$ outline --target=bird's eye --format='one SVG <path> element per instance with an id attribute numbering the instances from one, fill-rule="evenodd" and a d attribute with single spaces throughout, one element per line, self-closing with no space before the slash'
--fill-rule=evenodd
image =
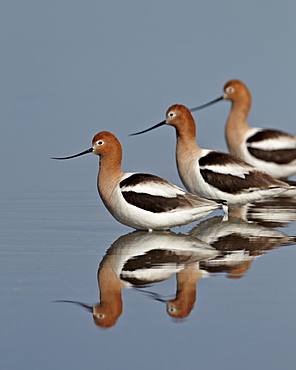
<path id="1" fill-rule="evenodd" d="M 167 305 L 166 309 L 167 307 L 167 312 L 170 314 L 175 314 L 177 311 L 177 309 L 175 305 L 170 302 L 167 302 L 166 307 Z"/>
<path id="2" fill-rule="evenodd" d="M 234 92 L 234 88 L 230 86 L 228 87 L 227 87 L 225 91 L 227 92 L 225 93 L 233 93 Z"/>
<path id="3" fill-rule="evenodd" d="M 97 143 L 98 146 L 100 146 L 104 144 L 105 143 L 101 140 L 100 139 Z"/>
<path id="4" fill-rule="evenodd" d="M 172 117 L 176 114 L 173 112 L 169 112 L 168 115 L 170 117 Z"/>

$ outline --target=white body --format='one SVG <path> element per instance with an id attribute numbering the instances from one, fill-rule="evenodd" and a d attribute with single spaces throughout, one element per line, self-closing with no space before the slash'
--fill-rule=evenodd
<path id="1" fill-rule="evenodd" d="M 175 226 L 183 225 L 205 217 L 219 207 L 218 203 L 205 200 L 201 200 L 201 204 L 194 207 L 181 207 L 171 211 L 161 212 L 154 213 L 135 206 L 127 202 L 123 196 L 119 183 L 114 189 L 108 203 L 104 201 L 104 197 L 101 195 L 106 207 L 114 217 L 117 220 L 123 224 L 140 230 L 163 230 L 171 228 Z M 132 190 L 133 192 L 144 193 L 160 196 L 166 198 L 172 198 L 179 194 L 186 197 L 188 193 L 176 186 L 167 182 L 164 183 L 160 182 L 158 184 L 145 182 L 144 184 L 139 184 L 127 190 Z M 122 178 L 121 181 L 133 175 L 133 173 L 125 173 Z"/>

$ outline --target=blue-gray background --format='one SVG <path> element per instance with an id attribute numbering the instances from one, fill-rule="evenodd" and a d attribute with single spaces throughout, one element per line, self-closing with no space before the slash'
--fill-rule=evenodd
<path id="1" fill-rule="evenodd" d="M 172 128 L 164 127 L 142 136 L 130 138 L 128 134 L 148 127 L 164 119 L 166 109 L 175 102 L 193 107 L 220 96 L 224 83 L 233 78 L 241 79 L 251 90 L 254 101 L 248 123 L 253 126 L 275 127 L 296 134 L 294 113 L 296 77 L 295 71 L 296 3 L 290 0 L 274 1 L 196 1 L 128 0 L 124 1 L 28 0 L 0 1 L 1 73 L 1 97 L 0 174 L 2 253 L 1 272 L 2 323 L 1 358 L 6 368 L 14 369 L 65 368 L 163 368 L 181 367 L 193 369 L 200 365 L 206 369 L 289 368 L 289 364 L 295 364 L 295 319 L 294 268 L 295 246 L 275 251 L 259 259 L 259 264 L 238 284 L 223 278 L 207 279 L 199 285 L 203 289 L 198 302 L 199 307 L 184 324 L 171 324 L 165 312 L 143 297 L 125 291 L 126 310 L 118 325 L 105 333 L 92 324 L 90 315 L 72 307 L 49 304 L 56 299 L 97 300 L 96 269 L 104 253 L 113 241 L 131 230 L 114 221 L 99 201 L 96 189 L 97 159 L 92 155 L 65 162 L 52 161 L 49 157 L 71 155 L 90 147 L 92 136 L 102 130 L 108 130 L 117 135 L 124 148 L 123 170 L 152 172 L 180 185 L 174 158 L 175 134 Z M 198 125 L 198 142 L 202 147 L 227 150 L 224 138 L 224 126 L 230 105 L 228 101 L 194 114 Z M 295 227 L 292 223 L 288 234 L 295 234 Z"/>
<path id="2" fill-rule="evenodd" d="M 242 79 L 249 87 L 253 96 L 253 105 L 249 120 L 250 125 L 277 127 L 295 134 L 295 117 L 294 112 L 296 77 L 295 68 L 296 4 L 291 1 L 169 1 L 74 1 L 12 1 L 1 2 L 1 138 L 1 188 L 13 190 L 38 189 L 45 191 L 52 189 L 87 187 L 95 181 L 96 159 L 85 158 L 67 163 L 67 168 L 49 160 L 50 156 L 69 155 L 90 147 L 92 136 L 102 130 L 109 130 L 118 136 L 124 148 L 124 170 L 152 172 L 179 183 L 175 169 L 174 154 L 175 139 L 173 129 L 165 127 L 140 137 L 127 137 L 128 134 L 156 123 L 164 118 L 166 109 L 176 102 L 192 107 L 221 95 L 224 83 L 233 78 Z M 228 101 L 194 114 L 198 125 L 198 141 L 202 147 L 226 150 L 224 138 L 224 125 L 230 106 Z"/>

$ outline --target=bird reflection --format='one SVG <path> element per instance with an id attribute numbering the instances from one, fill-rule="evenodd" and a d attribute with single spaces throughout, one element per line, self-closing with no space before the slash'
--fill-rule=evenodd
<path id="1" fill-rule="evenodd" d="M 177 293 L 175 299 L 167 300 L 151 292 L 143 291 L 147 295 L 159 301 L 167 303 L 167 312 L 174 317 L 186 317 L 192 309 L 196 298 L 196 281 L 203 276 L 203 272 L 199 270 L 199 261 L 214 258 L 218 253 L 214 248 L 194 237 L 169 231 L 156 231 L 149 233 L 142 231 L 135 231 L 118 238 L 107 251 L 100 264 L 97 275 L 100 294 L 100 302 L 92 306 L 76 301 L 58 301 L 76 304 L 92 312 L 95 324 L 103 328 L 109 328 L 115 325 L 123 310 L 122 289 L 132 287 L 136 289 L 146 288 L 148 285 L 165 280 L 175 274 L 177 275 Z"/>
<path id="2" fill-rule="evenodd" d="M 94 320 L 97 325 L 103 327 L 109 327 L 114 325 L 122 312 L 122 302 L 121 291 L 123 287 L 145 287 L 151 284 L 165 280 L 177 273 L 177 282 L 180 274 L 186 280 L 186 275 L 190 276 L 194 276 L 194 288 L 197 275 L 199 279 L 202 275 L 199 269 L 198 263 L 202 260 L 213 258 L 217 255 L 217 251 L 204 242 L 190 236 L 181 234 L 176 234 L 170 231 L 166 232 L 154 232 L 150 233 L 138 231 L 122 236 L 113 243 L 106 253 L 100 264 L 98 271 L 98 282 L 100 293 L 100 303 L 95 306 L 93 312 Z M 185 304 L 193 306 L 195 298 Z M 161 298 L 155 295 L 155 298 L 160 301 L 166 301 Z M 172 306 L 168 306 L 169 313 L 173 310 Z M 184 293 L 181 298 L 187 296 Z M 187 278 L 188 282 L 193 279 Z"/>
<path id="3" fill-rule="evenodd" d="M 196 265 L 189 264 L 182 270 L 176 275 L 177 283 L 177 289 L 176 298 L 172 300 L 167 301 L 167 313 L 172 317 L 176 319 L 183 319 L 187 317 L 193 309 L 196 299 L 196 282 L 204 276 L 204 272 Z"/>
<path id="4" fill-rule="evenodd" d="M 175 319 L 184 319 L 191 313 L 196 301 L 196 284 L 199 279 L 213 273 L 225 273 L 228 278 L 240 278 L 244 276 L 250 267 L 253 260 L 277 247 L 295 243 L 295 236 L 288 236 L 282 232 L 265 226 L 276 223 L 282 225 L 295 219 L 296 213 L 295 207 L 296 203 L 285 197 L 268 200 L 245 206 L 240 209 L 233 210 L 228 219 L 218 216 L 207 219 L 201 222 L 189 232 L 189 235 L 177 234 L 171 231 L 156 231 L 149 233 L 142 231 L 136 231 L 119 237 L 107 251 L 100 264 L 97 275 L 100 297 L 99 303 L 90 305 L 76 301 L 62 301 L 79 305 L 93 314 L 94 323 L 103 328 L 109 328 L 115 325 L 123 310 L 122 289 L 132 287 L 153 299 L 165 303 L 168 315 Z M 147 290 L 147 286 L 170 278 L 175 273 L 177 285 L 175 294 L 169 298 Z M 260 225 L 253 220 L 260 219 Z M 272 201 L 272 208 L 268 207 Z"/>
<path id="5" fill-rule="evenodd" d="M 254 221 L 264 226 L 271 227 L 285 227 L 287 223 L 294 222 L 296 221 L 296 197 L 284 196 L 277 197 L 268 199 L 251 204 L 247 205 L 247 214 L 246 216 L 249 221 Z"/>
<path id="6" fill-rule="evenodd" d="M 291 237 L 277 230 L 272 229 L 253 222 L 249 222 L 237 217 L 238 213 L 236 209 L 236 217 L 230 216 L 227 221 L 222 221 L 222 217 L 217 216 L 200 222 L 196 227 L 191 230 L 190 235 L 195 236 L 207 243 L 220 252 L 218 256 L 210 260 L 204 261 L 200 263 L 200 267 L 211 273 L 218 272 L 226 272 L 228 278 L 241 278 L 250 267 L 252 261 L 265 253 L 269 250 L 295 242 L 295 237 Z"/>

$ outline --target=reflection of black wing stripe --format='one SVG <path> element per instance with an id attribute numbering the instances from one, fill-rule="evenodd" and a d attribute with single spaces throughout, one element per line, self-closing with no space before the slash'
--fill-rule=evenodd
<path id="1" fill-rule="evenodd" d="M 249 147 L 248 146 L 248 151 L 249 151 L 251 155 L 261 160 L 268 162 L 273 162 L 279 164 L 287 164 L 291 162 L 296 159 L 296 148 L 294 149 L 290 149 L 268 150 L 263 150 L 255 148 Z"/>
<path id="2" fill-rule="evenodd" d="M 221 191 L 232 194 L 236 194 L 241 192 L 250 190 L 251 192 L 253 188 L 267 188 L 270 186 L 279 186 L 282 184 L 274 179 L 273 179 L 268 175 L 262 172 L 257 171 L 253 171 L 245 175 L 245 178 L 227 174 L 222 174 L 218 173 L 205 169 L 200 169 L 200 172 L 205 182 Z"/>
<path id="3" fill-rule="evenodd" d="M 169 198 L 165 197 L 152 195 L 145 193 L 141 193 L 130 191 L 122 191 L 122 194 L 125 200 L 130 204 L 139 208 L 155 213 L 159 213 L 164 212 L 171 211 L 178 208 L 187 206 L 190 207 L 190 203 L 185 198 L 181 196 L 177 196 L 173 198 Z"/>

